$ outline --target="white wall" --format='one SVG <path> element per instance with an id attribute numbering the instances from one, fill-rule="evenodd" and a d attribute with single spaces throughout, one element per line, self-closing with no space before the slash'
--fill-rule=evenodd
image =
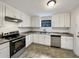
<path id="1" fill-rule="evenodd" d="M 75 54 L 79 56 L 79 38 L 76 36 L 79 35 L 78 33 L 79 31 L 79 7 L 75 9 L 71 12 L 71 27 L 70 32 L 74 34 L 74 50 Z"/>

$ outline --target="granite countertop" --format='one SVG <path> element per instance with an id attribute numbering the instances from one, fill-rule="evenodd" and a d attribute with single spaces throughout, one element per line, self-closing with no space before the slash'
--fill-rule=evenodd
<path id="1" fill-rule="evenodd" d="M 40 31 L 28 31 L 30 32 L 25 32 L 21 33 L 21 35 L 25 35 L 26 36 L 32 34 L 40 34 L 53 35 L 57 35 L 66 36 L 73 37 L 73 34 L 65 32 L 45 32 L 47 33 Z"/>
<path id="2" fill-rule="evenodd" d="M 57 32 L 45 32 L 47 33 L 40 31 L 30 31 L 28 32 L 24 32 L 19 34 L 22 35 L 26 36 L 32 34 L 39 34 L 52 35 L 57 35 L 66 36 L 73 37 L 73 34 L 69 33 Z M 0 38 L 0 45 L 6 43 L 10 41 L 2 38 Z"/>
<path id="3" fill-rule="evenodd" d="M 10 41 L 5 39 L 0 38 L 0 45 L 6 43 Z"/>

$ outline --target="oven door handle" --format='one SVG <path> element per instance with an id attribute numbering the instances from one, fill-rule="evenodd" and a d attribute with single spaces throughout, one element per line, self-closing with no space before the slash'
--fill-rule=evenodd
<path id="1" fill-rule="evenodd" d="M 20 38 L 17 40 L 12 41 L 13 43 L 23 39 L 25 38 L 23 37 L 24 38 Z"/>

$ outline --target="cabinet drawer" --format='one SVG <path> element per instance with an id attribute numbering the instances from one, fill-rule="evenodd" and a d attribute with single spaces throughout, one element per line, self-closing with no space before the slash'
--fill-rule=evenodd
<path id="1" fill-rule="evenodd" d="M 7 43 L 1 44 L 0 46 L 0 50 L 8 46 L 9 46 L 9 42 Z"/>
<path id="2" fill-rule="evenodd" d="M 10 56 L 10 54 L 9 47 L 5 47 L 4 49 L 0 50 L 0 58 L 9 58 Z"/>

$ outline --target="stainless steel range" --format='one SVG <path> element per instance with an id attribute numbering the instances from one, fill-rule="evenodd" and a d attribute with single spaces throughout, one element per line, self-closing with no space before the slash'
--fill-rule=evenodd
<path id="1" fill-rule="evenodd" d="M 17 57 L 21 54 L 22 54 L 25 49 L 25 36 L 21 36 L 19 33 L 19 31 L 13 31 L 15 32 L 4 33 L 2 37 L 8 40 L 9 40 L 10 44 L 10 57 L 16 58 Z"/>

